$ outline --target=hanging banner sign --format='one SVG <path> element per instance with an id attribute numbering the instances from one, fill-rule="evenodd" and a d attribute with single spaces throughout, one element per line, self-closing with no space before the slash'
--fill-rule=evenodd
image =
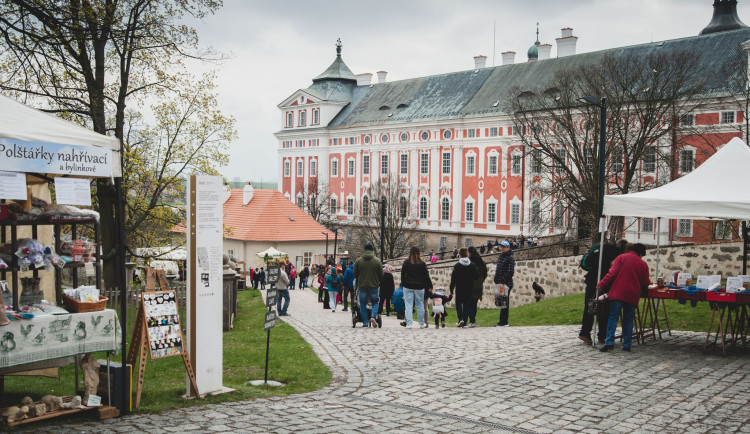
<path id="1" fill-rule="evenodd" d="M 5 170 L 17 172 L 28 172 L 79 175 L 91 177 L 112 177 L 112 151 L 106 148 L 91 146 L 83 146 L 0 138 L 0 170 Z"/>

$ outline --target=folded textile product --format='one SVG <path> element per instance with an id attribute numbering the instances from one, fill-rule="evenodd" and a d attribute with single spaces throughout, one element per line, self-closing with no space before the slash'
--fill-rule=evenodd
<path id="1" fill-rule="evenodd" d="M 69 205 L 50 204 L 46 206 L 40 215 L 54 217 L 90 218 L 94 218 L 99 222 L 99 213 L 93 210 L 86 209 L 82 209 Z"/>

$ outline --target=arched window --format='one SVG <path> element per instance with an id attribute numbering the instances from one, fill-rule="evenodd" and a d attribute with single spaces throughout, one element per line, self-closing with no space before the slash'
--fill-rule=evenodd
<path id="1" fill-rule="evenodd" d="M 422 197 L 420 198 L 419 207 L 419 218 L 422 219 L 426 219 L 428 215 L 428 201 L 426 197 Z"/>
<path id="2" fill-rule="evenodd" d="M 364 196 L 362 200 L 362 209 L 361 214 L 364 216 L 369 216 L 370 212 L 370 204 L 368 196 Z"/>
<path id="3" fill-rule="evenodd" d="M 287 114 L 286 127 L 292 127 L 293 125 L 293 114 L 292 112 L 288 112 Z"/>
<path id="4" fill-rule="evenodd" d="M 403 196 L 399 198 L 399 215 L 402 219 L 407 217 L 408 208 L 407 199 Z"/>
<path id="5" fill-rule="evenodd" d="M 446 221 L 450 219 L 450 202 L 448 198 L 447 197 L 442 199 L 441 204 L 441 219 Z"/>
<path id="6" fill-rule="evenodd" d="M 305 126 L 306 124 L 306 112 L 305 110 L 301 110 L 299 114 L 299 125 L 301 126 Z"/>
<path id="7" fill-rule="evenodd" d="M 319 124 L 319 110 L 317 109 L 313 109 L 312 114 L 312 124 L 315 125 Z"/>

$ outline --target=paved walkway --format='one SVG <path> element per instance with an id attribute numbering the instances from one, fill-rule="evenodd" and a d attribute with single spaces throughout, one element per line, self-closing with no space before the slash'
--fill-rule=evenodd
<path id="1" fill-rule="evenodd" d="M 750 432 L 750 350 L 737 355 L 702 354 L 704 334 L 677 332 L 661 341 L 633 346 L 632 354 L 617 350 L 603 354 L 577 340 L 577 326 L 525 327 L 423 330 L 401 328 L 394 317 L 384 317 L 383 329 L 352 328 L 350 313 L 324 311 L 312 291 L 291 291 L 290 317 L 285 318 L 314 348 L 317 354 L 333 370 L 333 383 L 327 388 L 306 394 L 166 411 L 160 415 L 142 415 L 71 425 L 69 432 L 348 432 L 432 432 L 473 433 L 662 432 L 677 433 L 708 432 Z"/>

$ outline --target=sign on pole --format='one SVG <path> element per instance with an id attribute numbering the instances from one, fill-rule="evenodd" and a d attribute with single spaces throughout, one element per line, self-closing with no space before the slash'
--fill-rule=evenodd
<path id="1" fill-rule="evenodd" d="M 277 302 L 278 295 L 278 291 L 272 288 L 267 290 L 266 299 L 266 307 L 271 308 L 275 306 Z"/>
<path id="2" fill-rule="evenodd" d="M 268 272 L 267 281 L 270 285 L 274 285 L 278 282 L 280 275 L 280 267 L 278 266 L 269 266 Z"/>
<path id="3" fill-rule="evenodd" d="M 275 311 L 267 311 L 265 317 L 265 321 L 264 330 L 269 331 L 275 326 L 276 318 L 277 318 L 276 313 Z"/>

